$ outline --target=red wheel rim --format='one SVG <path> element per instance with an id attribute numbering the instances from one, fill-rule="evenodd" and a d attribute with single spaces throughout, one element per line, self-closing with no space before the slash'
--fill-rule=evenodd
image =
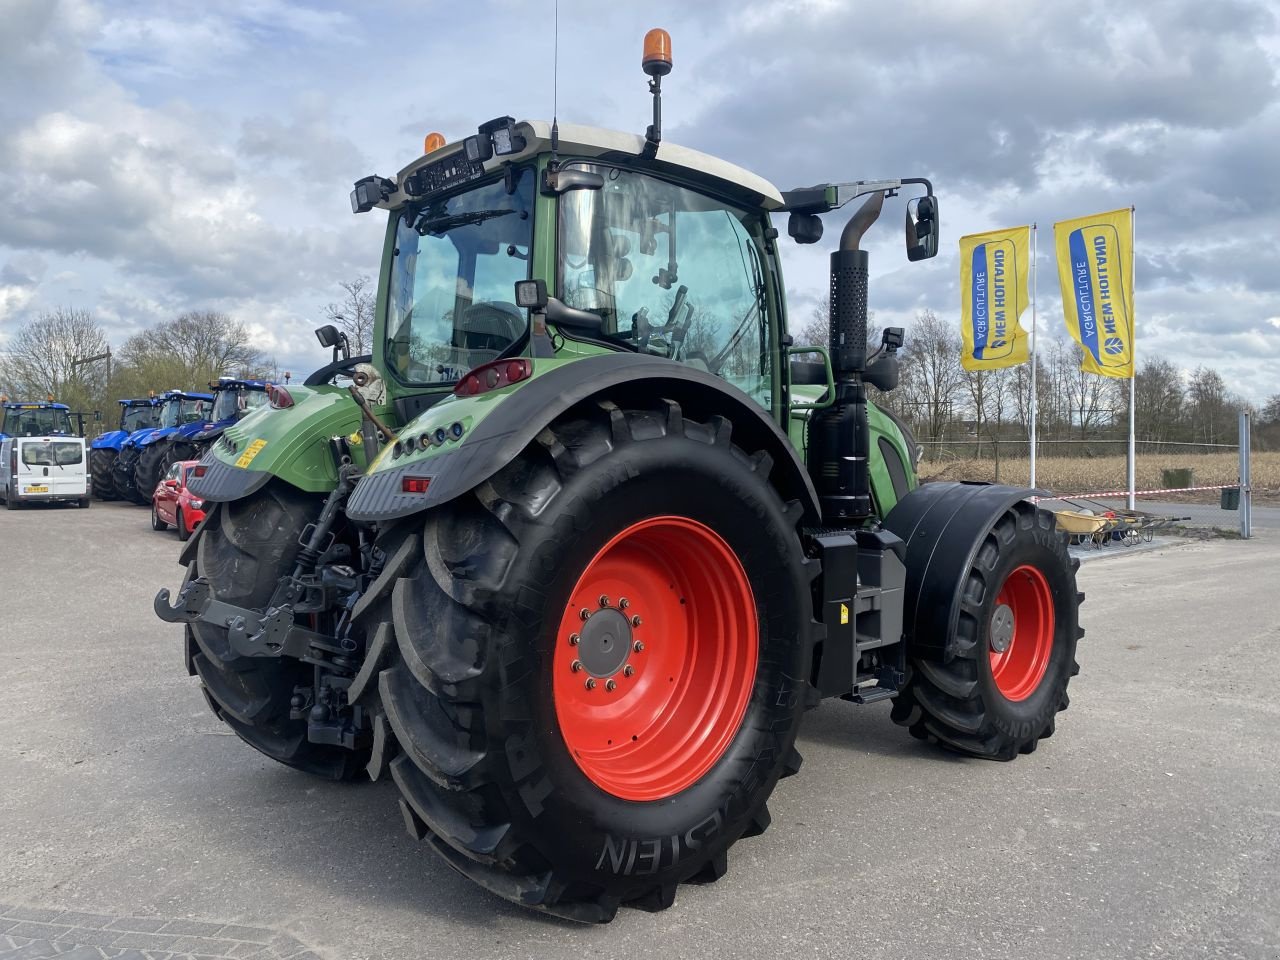
<path id="1" fill-rule="evenodd" d="M 572 590 L 555 637 L 553 695 L 559 728 L 572 757 L 586 776 L 602 790 L 628 801 L 650 801 L 670 797 L 693 784 L 718 762 L 739 729 L 754 686 L 758 653 L 758 624 L 753 593 L 740 561 L 723 539 L 705 525 L 686 518 L 669 516 L 641 520 L 618 533 L 591 559 Z"/>
<path id="2" fill-rule="evenodd" d="M 1055 615 L 1050 587 L 1043 573 L 1033 566 L 1025 565 L 1016 568 L 1008 575 L 997 596 L 989 631 L 989 653 L 992 676 L 1000 693 L 1009 701 L 1021 701 L 1031 696 L 1038 687 L 1047 669 L 1052 651 L 1055 632 Z"/>

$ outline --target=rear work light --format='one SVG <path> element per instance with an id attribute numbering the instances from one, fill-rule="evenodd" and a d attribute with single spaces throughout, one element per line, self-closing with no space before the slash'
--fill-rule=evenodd
<path id="1" fill-rule="evenodd" d="M 493 361 L 476 367 L 462 377 L 453 392 L 459 396 L 475 396 L 508 386 L 528 378 L 532 375 L 532 362 L 528 359 L 518 358 Z"/>
<path id="2" fill-rule="evenodd" d="M 431 479 L 430 477 L 412 476 L 404 476 L 402 479 L 402 493 L 423 494 L 427 492 Z"/>
<path id="3" fill-rule="evenodd" d="M 272 384 L 266 386 L 266 393 L 271 407 L 275 409 L 284 409 L 294 406 L 294 401 L 288 390 L 283 387 Z"/>

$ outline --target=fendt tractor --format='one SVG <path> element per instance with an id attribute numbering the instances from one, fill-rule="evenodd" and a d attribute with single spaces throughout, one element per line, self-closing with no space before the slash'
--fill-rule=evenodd
<path id="1" fill-rule="evenodd" d="M 335 359 L 299 385 L 269 387 L 269 405 L 227 428 L 189 483 L 211 510 L 180 555 L 188 574 L 176 598 L 161 589 L 154 607 L 163 620 L 185 624 L 185 658 L 218 718 L 265 755 L 318 776 L 393 778 L 405 826 L 461 873 L 506 899 L 576 921 L 608 922 L 620 905 L 665 909 L 681 883 L 713 881 L 725 873 L 730 845 L 769 826 L 766 802 L 779 779 L 799 771 L 796 737 L 803 712 L 825 697 L 892 704 L 892 718 L 916 736 L 972 756 L 1009 761 L 1052 734 L 1076 665 L 1078 593 L 1065 539 L 1020 488 L 969 483 L 917 484 L 908 434 L 867 397 L 896 385 L 902 330 L 893 329 L 867 348 L 868 253 L 860 247 L 886 201 L 910 193 L 905 216 L 908 260 L 936 255 L 939 204 L 924 178 L 827 183 L 785 192 L 738 166 L 661 140 L 660 80 L 671 68 L 669 37 L 653 30 L 643 52 L 655 113 L 645 135 L 498 117 L 458 143 L 428 136 L 425 153 L 393 178 L 367 177 L 354 186 L 352 209 L 388 211 L 371 356 L 353 357 L 332 326 L 317 331 Z M 793 241 L 819 242 L 824 215 L 860 198 L 831 255 L 830 349 L 791 342 L 773 217 L 785 212 Z"/>
<path id="2" fill-rule="evenodd" d="M 203 456 L 228 426 L 232 425 L 252 411 L 268 402 L 266 381 L 225 377 L 208 383 L 214 397 L 205 420 L 198 429 L 180 428 L 163 441 L 165 445 L 159 457 L 159 475 L 163 476 L 174 462 L 197 459 Z"/>
<path id="3" fill-rule="evenodd" d="M 159 425 L 162 401 L 153 394 L 147 398 L 119 400 L 121 410 L 119 429 L 101 434 L 93 440 L 90 446 L 90 464 L 93 493 L 100 500 L 108 501 L 120 499 L 122 494 L 117 492 L 113 476 L 113 468 L 125 441 L 136 432 L 153 428 Z"/>
<path id="4" fill-rule="evenodd" d="M 162 395 L 159 419 L 156 426 L 144 428 L 131 433 L 123 442 L 112 468 L 112 479 L 116 496 L 149 506 L 153 491 L 163 473 L 160 466 L 167 446 L 161 442 L 178 433 L 193 436 L 203 430 L 213 398 L 212 394 L 170 389 Z"/>

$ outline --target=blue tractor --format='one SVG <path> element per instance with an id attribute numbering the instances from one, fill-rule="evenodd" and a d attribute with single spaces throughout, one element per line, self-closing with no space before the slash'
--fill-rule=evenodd
<path id="1" fill-rule="evenodd" d="M 113 474 L 114 465 L 125 441 L 134 433 L 159 426 L 162 400 L 153 395 L 147 398 L 119 400 L 121 411 L 119 429 L 107 432 L 94 439 L 90 446 L 90 465 L 93 493 L 100 500 L 117 500 L 123 495 L 116 490 Z"/>
<path id="2" fill-rule="evenodd" d="M 0 440 L 16 437 L 51 436 L 83 436 L 83 422 L 78 433 L 73 426 L 70 409 L 67 405 L 50 401 L 11 401 L 6 397 L 0 396 Z"/>
<path id="3" fill-rule="evenodd" d="M 267 389 L 269 385 L 266 381 L 223 377 L 210 383 L 214 398 L 206 420 L 197 431 L 183 427 L 167 438 L 164 449 L 159 458 L 159 476 L 163 475 L 174 462 L 201 458 L 226 429 L 253 410 L 268 404 Z"/>
<path id="4" fill-rule="evenodd" d="M 155 487 L 162 475 L 159 468 L 160 458 L 168 445 L 162 442 L 181 431 L 194 435 L 202 430 L 214 398 L 212 394 L 175 390 L 164 392 L 161 401 L 159 426 L 134 431 L 123 443 L 113 466 L 112 478 L 117 495 L 143 505 L 149 504 Z"/>

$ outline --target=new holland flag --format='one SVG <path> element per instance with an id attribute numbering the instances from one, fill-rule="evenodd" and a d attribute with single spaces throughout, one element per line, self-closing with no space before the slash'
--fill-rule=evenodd
<path id="1" fill-rule="evenodd" d="M 1065 321 L 1071 335 L 1083 348 L 1084 356 L 1081 368 L 1086 372 L 1116 378 L 1128 379 L 1133 377 L 1134 340 L 1132 210 L 1125 209 L 1059 222 L 1054 225 L 1057 258 Z"/>
<path id="2" fill-rule="evenodd" d="M 1029 356 L 1028 336 L 1019 323 L 1019 317 L 1028 303 L 1028 274 L 1030 243 L 1030 226 L 1024 226 L 965 236 L 960 239 L 961 279 L 961 315 L 963 346 L 962 365 L 966 370 L 990 370 L 1026 363 Z"/>

